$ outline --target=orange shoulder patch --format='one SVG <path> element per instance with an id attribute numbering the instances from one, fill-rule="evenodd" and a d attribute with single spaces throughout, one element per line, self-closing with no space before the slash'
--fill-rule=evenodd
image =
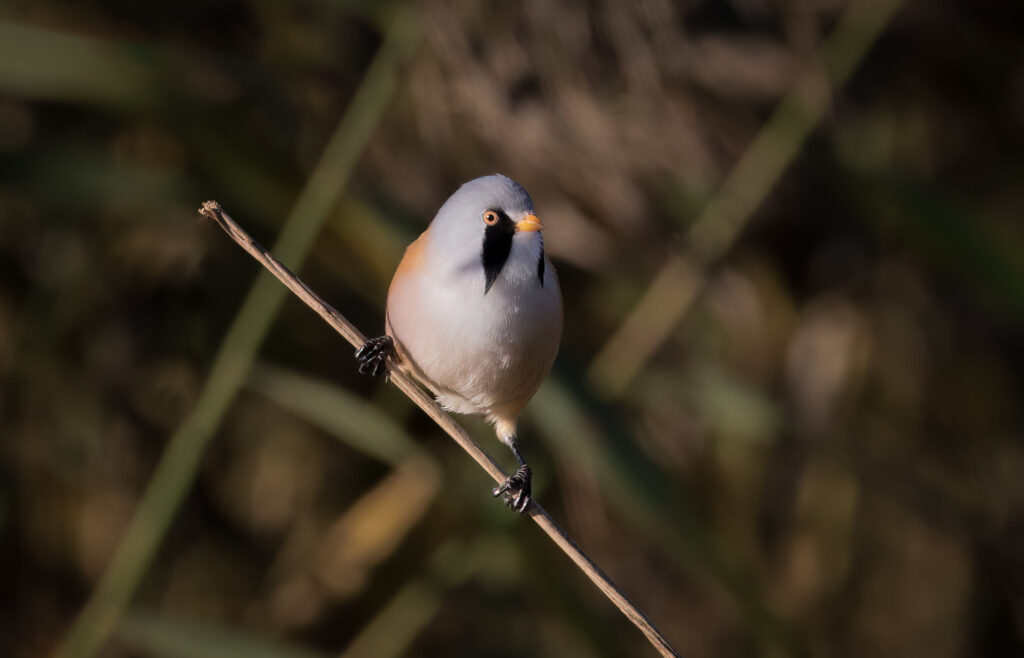
<path id="1" fill-rule="evenodd" d="M 389 290 L 389 296 L 391 290 L 400 279 L 417 271 L 424 264 L 424 254 L 429 228 L 406 248 L 403 257 L 395 271 Z"/>

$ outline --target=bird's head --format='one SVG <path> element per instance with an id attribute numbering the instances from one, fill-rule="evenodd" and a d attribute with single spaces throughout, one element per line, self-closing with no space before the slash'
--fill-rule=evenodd
<path id="1" fill-rule="evenodd" d="M 485 295 L 502 272 L 511 265 L 524 265 L 536 271 L 540 263 L 540 276 L 543 281 L 543 244 L 541 233 L 543 226 L 535 214 L 532 199 L 520 184 L 504 175 L 495 174 L 472 180 L 462 185 L 441 207 L 431 224 L 431 244 L 451 266 L 461 272 L 483 273 Z"/>

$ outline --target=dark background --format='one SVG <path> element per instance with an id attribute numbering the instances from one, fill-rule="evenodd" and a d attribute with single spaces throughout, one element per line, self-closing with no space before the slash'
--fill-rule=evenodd
<path id="1" fill-rule="evenodd" d="M 461 181 L 498 170 L 521 181 L 533 195 L 564 290 L 566 329 L 556 369 L 521 421 L 521 441 L 535 473 L 536 496 L 686 656 L 1007 656 L 1024 654 L 1024 51 L 1024 5 L 992 0 L 735 0 L 547 3 L 159 2 L 0 2 L 0 654 L 12 656 L 261 656 L 653 656 L 640 635 L 533 525 L 492 501 L 484 474 L 393 388 L 357 375 L 351 351 L 321 320 L 271 282 L 251 288 L 260 268 L 195 209 L 210 197 L 268 246 L 285 235 L 284 256 L 304 279 L 369 335 L 380 334 L 387 283 L 403 249 Z M 462 419 L 489 452 L 509 467 L 512 459 L 479 420 Z"/>

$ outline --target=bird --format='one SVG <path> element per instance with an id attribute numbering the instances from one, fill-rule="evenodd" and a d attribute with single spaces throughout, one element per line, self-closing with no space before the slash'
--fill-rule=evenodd
<path id="1" fill-rule="evenodd" d="M 513 510 L 524 514 L 532 499 L 532 473 L 518 445 L 517 418 L 549 373 L 559 348 L 563 322 L 562 299 L 556 271 L 544 251 L 543 225 L 526 190 L 518 182 L 500 173 L 467 181 L 445 201 L 425 231 L 407 247 L 388 288 L 384 335 L 369 339 L 356 353 L 360 373 L 375 375 L 386 373 L 387 360 L 430 390 L 443 408 L 452 412 L 482 416 L 493 426 L 497 438 L 511 450 L 519 467 L 491 493 Z"/>

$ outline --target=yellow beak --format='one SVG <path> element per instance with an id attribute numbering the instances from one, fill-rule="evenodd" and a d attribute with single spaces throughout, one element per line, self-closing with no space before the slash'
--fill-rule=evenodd
<path id="1" fill-rule="evenodd" d="M 526 216 L 516 224 L 515 229 L 518 232 L 525 232 L 540 231 L 544 228 L 542 223 L 536 215 L 531 213 Z"/>

